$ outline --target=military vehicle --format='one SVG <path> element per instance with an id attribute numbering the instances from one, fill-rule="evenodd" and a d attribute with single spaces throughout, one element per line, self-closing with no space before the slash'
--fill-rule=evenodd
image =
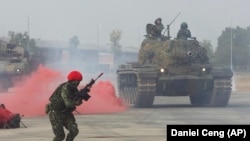
<path id="1" fill-rule="evenodd" d="M 216 66 L 210 62 L 205 48 L 200 46 L 199 41 L 195 38 L 188 38 L 187 40 L 181 39 L 171 39 L 169 35 L 159 40 L 147 35 L 145 39 L 142 43 L 138 55 L 138 62 L 132 62 L 120 65 L 117 71 L 117 83 L 119 96 L 127 103 L 132 105 L 135 107 L 150 107 L 153 105 L 155 96 L 185 96 L 189 97 L 190 101 L 193 106 L 200 106 L 223 107 L 227 106 L 230 98 L 232 88 L 232 78 L 233 74 L 232 70 L 228 67 Z"/>
<path id="2" fill-rule="evenodd" d="M 12 87 L 14 83 L 13 82 L 17 80 L 22 79 L 20 78 L 30 72 L 30 70 L 28 62 L 28 57 L 27 53 L 23 47 L 16 46 L 15 44 L 10 44 L 9 42 L 0 40 L 0 91 L 6 91 L 9 89 L 8 88 Z"/>

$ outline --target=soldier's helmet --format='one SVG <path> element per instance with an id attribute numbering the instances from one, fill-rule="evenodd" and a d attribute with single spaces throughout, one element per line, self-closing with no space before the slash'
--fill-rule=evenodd
<path id="1" fill-rule="evenodd" d="M 185 22 L 184 21 L 181 25 L 181 29 L 187 29 L 188 28 L 188 24 Z"/>
<path id="2" fill-rule="evenodd" d="M 162 22 L 162 19 L 161 18 L 158 18 L 155 20 L 155 24 L 157 24 L 157 20 L 158 21 Z"/>
<path id="3" fill-rule="evenodd" d="M 67 77 L 68 81 L 81 81 L 82 79 L 82 74 L 78 71 L 71 71 L 68 75 Z"/>

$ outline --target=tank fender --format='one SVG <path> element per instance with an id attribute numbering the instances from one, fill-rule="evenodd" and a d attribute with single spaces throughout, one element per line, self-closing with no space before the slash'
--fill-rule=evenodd
<path id="1" fill-rule="evenodd" d="M 231 78 L 233 75 L 233 71 L 229 68 L 224 68 L 226 67 L 222 68 L 224 67 L 220 68 L 212 68 L 212 75 L 217 78 Z"/>
<path id="2" fill-rule="evenodd" d="M 139 75 L 140 78 L 157 78 L 158 77 L 158 73 L 156 72 L 140 72 Z"/>

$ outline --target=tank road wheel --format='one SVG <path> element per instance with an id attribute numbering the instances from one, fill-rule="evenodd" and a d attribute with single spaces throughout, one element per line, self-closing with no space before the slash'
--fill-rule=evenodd
<path id="1" fill-rule="evenodd" d="M 124 101 L 126 103 L 135 107 L 150 107 L 153 105 L 156 88 L 156 80 L 154 79 L 148 79 L 150 78 L 144 79 L 143 77 L 143 80 L 138 79 L 137 74 L 131 73 L 118 73 L 118 87 L 119 95 Z"/>
<path id="2" fill-rule="evenodd" d="M 190 100 L 192 105 L 197 106 L 204 106 L 219 107 L 223 107 L 227 106 L 231 95 L 232 85 L 232 80 L 230 79 L 215 79 L 213 85 L 213 90 L 209 93 L 204 93 L 204 95 L 200 95 L 190 96 Z"/>

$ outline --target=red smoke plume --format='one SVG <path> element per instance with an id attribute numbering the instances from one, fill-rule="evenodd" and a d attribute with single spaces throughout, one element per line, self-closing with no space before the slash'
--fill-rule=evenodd
<path id="1" fill-rule="evenodd" d="M 15 87 L 9 92 L 0 94 L 0 103 L 5 104 L 6 108 L 15 113 L 19 113 L 25 116 L 41 116 L 45 115 L 45 106 L 48 102 L 49 98 L 58 85 L 66 80 L 66 76 L 62 74 L 62 73 L 58 71 L 52 70 L 43 66 L 40 66 L 37 71 L 33 73 Z M 90 92 L 91 97 L 89 101 L 85 102 L 80 106 L 77 109 L 78 112 L 88 114 L 109 113 L 118 112 L 126 111 L 126 107 L 122 100 L 117 97 L 116 96 L 114 87 L 110 81 L 98 80 L 93 86 Z"/>

